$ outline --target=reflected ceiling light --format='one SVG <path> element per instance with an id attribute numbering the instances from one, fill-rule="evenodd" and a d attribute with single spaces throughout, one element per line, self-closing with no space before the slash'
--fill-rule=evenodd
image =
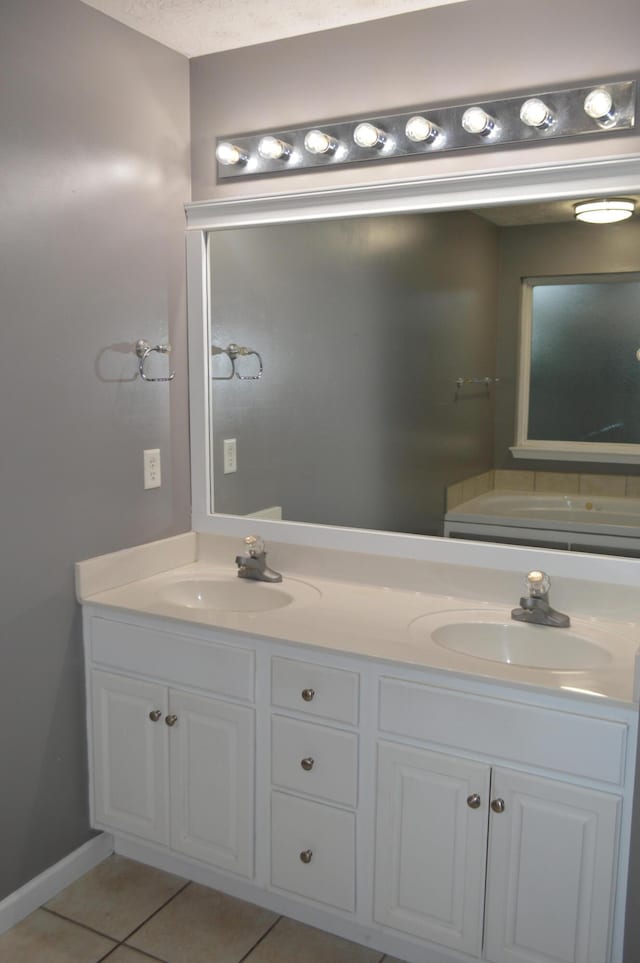
<path id="1" fill-rule="evenodd" d="M 356 145 L 362 148 L 379 148 L 383 147 L 387 139 L 385 131 L 368 122 L 358 123 L 353 134 L 353 138 Z"/>
<path id="2" fill-rule="evenodd" d="M 546 104 L 540 98 L 530 98 L 523 103 L 520 112 L 520 119 L 527 126 L 541 130 L 548 129 L 554 121 L 554 114 Z"/>
<path id="3" fill-rule="evenodd" d="M 633 215 L 635 208 L 635 203 L 632 199 L 616 198 L 577 203 L 574 208 L 576 220 L 599 224 L 614 223 L 628 219 Z"/>
<path id="4" fill-rule="evenodd" d="M 405 126 L 405 133 L 408 139 L 415 143 L 432 143 L 441 133 L 440 128 L 423 116 L 415 115 L 408 120 Z"/>
<path id="5" fill-rule="evenodd" d="M 318 129 L 312 129 L 305 134 L 304 143 L 305 149 L 310 153 L 317 155 L 326 155 L 335 153 L 338 146 L 339 142 L 336 138 Z"/>
<path id="6" fill-rule="evenodd" d="M 588 93 L 584 102 L 584 110 L 587 115 L 598 122 L 598 124 L 605 126 L 614 124 L 616 119 L 616 111 L 612 96 L 609 91 L 604 88 L 595 88 Z"/>
<path id="7" fill-rule="evenodd" d="M 261 138 L 258 145 L 258 152 L 262 158 L 269 160 L 288 160 L 292 153 L 292 149 L 291 145 L 273 136 L 269 135 Z"/>
<path id="8" fill-rule="evenodd" d="M 219 162 L 226 166 L 245 165 L 249 159 L 248 154 L 239 147 L 229 142 L 220 142 L 216 149 L 216 157 Z"/>
<path id="9" fill-rule="evenodd" d="M 462 117 L 462 127 L 469 133 L 482 136 L 486 136 L 492 132 L 496 126 L 496 120 L 482 108 L 477 106 L 466 109 Z"/>

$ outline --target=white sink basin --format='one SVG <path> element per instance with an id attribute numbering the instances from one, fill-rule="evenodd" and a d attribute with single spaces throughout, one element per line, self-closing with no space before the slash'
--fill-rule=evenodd
<path id="1" fill-rule="evenodd" d="M 584 637 L 583 631 L 591 636 L 598 635 L 597 629 L 590 627 L 554 628 L 513 621 L 505 610 L 476 610 L 440 612 L 422 616 L 412 622 L 409 627 L 409 633 L 415 640 L 429 640 L 447 649 L 476 658 L 524 667 L 561 671 L 582 671 L 606 667 L 612 660 L 611 654 L 597 639 Z"/>
<path id="2" fill-rule="evenodd" d="M 158 590 L 157 597 L 159 601 L 173 608 L 200 611 L 248 613 L 264 612 L 282 608 L 296 602 L 308 602 L 319 598 L 321 594 L 315 587 L 294 579 L 287 579 L 281 583 L 268 583 L 234 577 L 213 577 L 196 576 L 173 579 Z"/>

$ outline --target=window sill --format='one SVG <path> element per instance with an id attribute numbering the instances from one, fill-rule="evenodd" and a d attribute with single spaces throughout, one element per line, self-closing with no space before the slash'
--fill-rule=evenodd
<path id="1" fill-rule="evenodd" d="M 599 444 L 573 442 L 539 442 L 513 446 L 508 448 L 515 459 L 568 461 L 615 463 L 622 464 L 640 464 L 640 445 L 624 444 Z"/>

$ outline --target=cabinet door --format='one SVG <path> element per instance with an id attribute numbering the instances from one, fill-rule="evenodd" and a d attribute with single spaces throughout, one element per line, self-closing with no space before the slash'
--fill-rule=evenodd
<path id="1" fill-rule="evenodd" d="M 171 689 L 170 694 L 170 714 L 176 717 L 170 733 L 171 769 L 171 846 L 177 851 L 247 877 L 253 874 L 254 810 L 254 713 L 252 709 Z"/>
<path id="2" fill-rule="evenodd" d="M 168 787 L 167 734 L 164 720 L 167 713 L 167 688 L 163 686 L 97 671 L 92 671 L 92 724 L 93 746 L 92 757 L 94 810 L 95 818 L 101 826 L 134 834 L 146 840 L 166 844 L 168 840 Z"/>
<path id="3" fill-rule="evenodd" d="M 383 743 L 379 745 L 375 895 L 375 921 L 409 934 L 479 956 L 481 951 L 489 792 L 489 767 L 463 759 L 399 745 Z"/>
<path id="4" fill-rule="evenodd" d="M 508 770 L 494 769 L 491 799 L 504 801 L 504 812 L 491 812 L 485 950 L 486 958 L 497 963 L 604 963 L 609 959 L 609 940 L 616 857 L 619 798 L 615 796 Z"/>

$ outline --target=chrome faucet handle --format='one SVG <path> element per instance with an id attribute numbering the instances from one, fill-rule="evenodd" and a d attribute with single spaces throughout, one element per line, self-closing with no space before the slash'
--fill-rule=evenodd
<path id="1" fill-rule="evenodd" d="M 541 571 L 534 570 L 528 573 L 525 583 L 529 598 L 544 598 L 548 593 L 551 585 L 551 581 L 548 575 Z"/>
<path id="2" fill-rule="evenodd" d="M 244 538 L 244 543 L 247 547 L 248 553 L 251 557 L 256 557 L 265 553 L 265 544 L 262 538 L 256 535 L 249 535 Z"/>

